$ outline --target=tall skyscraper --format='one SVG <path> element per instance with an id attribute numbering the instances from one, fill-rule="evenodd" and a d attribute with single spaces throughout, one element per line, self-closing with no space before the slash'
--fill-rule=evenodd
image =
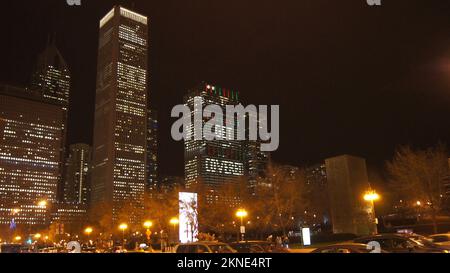
<path id="1" fill-rule="evenodd" d="M 204 139 L 202 140 L 188 140 L 184 142 L 185 150 L 185 181 L 187 189 L 198 183 L 202 183 L 212 193 L 205 197 L 207 202 L 214 202 L 220 199 L 215 191 L 221 188 L 226 183 L 231 183 L 235 181 L 240 177 L 244 175 L 245 159 L 244 145 L 243 141 L 233 140 L 216 140 L 208 141 Z M 226 105 L 237 105 L 239 102 L 239 93 L 236 91 L 202 83 L 195 88 L 189 91 L 185 99 L 185 103 L 191 110 L 192 120 L 194 115 L 194 101 L 196 97 L 201 99 L 203 107 L 210 104 L 215 104 L 221 106 L 224 112 Z M 235 135 L 237 132 L 237 123 L 233 124 L 227 123 L 220 130 L 225 134 L 230 128 L 234 128 Z M 194 132 L 193 125 L 188 132 L 188 136 L 193 136 Z M 208 121 L 203 119 L 202 126 Z"/>
<path id="2" fill-rule="evenodd" d="M 31 80 L 31 89 L 35 90 L 43 98 L 51 101 L 62 106 L 64 112 L 63 127 L 63 136 L 60 149 L 61 156 L 60 167 L 62 171 L 64 168 L 64 160 L 66 156 L 65 151 L 66 145 L 67 125 L 71 77 L 69 69 L 67 64 L 57 47 L 56 47 L 56 46 L 54 37 L 52 41 L 49 40 L 43 52 L 38 57 L 36 67 Z M 58 198 L 60 201 L 63 197 L 63 177 L 61 176 L 58 183 Z"/>
<path id="3" fill-rule="evenodd" d="M 136 208 L 135 213 L 129 216 L 130 223 L 139 223 L 140 211 L 143 211 L 143 204 L 146 181 L 147 103 L 147 62 L 148 40 L 148 22 L 147 17 L 120 6 L 116 6 L 100 20 L 97 74 L 97 81 L 95 111 L 92 182 L 91 186 L 93 203 L 103 202 L 112 205 L 111 215 L 113 223 L 119 220 L 118 215 L 123 204 L 132 205 Z"/>
<path id="4" fill-rule="evenodd" d="M 75 204 L 82 204 L 87 205 L 90 197 L 90 183 L 89 178 L 91 166 L 91 149 L 89 145 L 80 143 L 81 144 L 76 144 L 70 145 L 69 150 L 69 156 L 66 162 L 65 180 L 64 195 L 64 201 L 68 203 Z"/>
<path id="5" fill-rule="evenodd" d="M 147 189 L 152 190 L 158 187 L 158 118 L 156 110 L 148 110 L 147 139 Z"/>
<path id="6" fill-rule="evenodd" d="M 248 180 L 250 191 L 254 196 L 256 192 L 255 189 L 259 180 L 266 177 L 266 173 L 270 159 L 270 153 L 268 152 L 261 151 L 261 141 L 246 141 L 244 145 L 245 157 L 246 155 L 245 161 L 246 165 L 245 169 Z"/>
<path id="7" fill-rule="evenodd" d="M 24 88 L 0 85 L 0 224 L 10 224 L 45 225 L 49 223 L 49 207 L 57 201 L 57 188 L 61 174 L 60 164 L 62 160 L 60 151 L 64 136 L 66 111 L 62 106 L 49 98 L 42 98 L 40 93 Z"/>
<path id="8" fill-rule="evenodd" d="M 360 235 L 366 235 L 371 234 L 376 230 L 373 203 L 368 202 L 363 199 L 364 194 L 370 189 L 365 160 L 362 158 L 346 155 L 325 159 L 326 168 L 331 217 L 334 233 L 348 233 Z"/>

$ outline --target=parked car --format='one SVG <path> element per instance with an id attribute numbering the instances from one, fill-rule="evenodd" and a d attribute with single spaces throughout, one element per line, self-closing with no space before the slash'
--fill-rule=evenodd
<path id="1" fill-rule="evenodd" d="M 367 244 L 355 243 L 342 243 L 340 244 L 335 244 L 323 247 L 318 248 L 311 252 L 312 253 L 342 253 L 346 254 L 351 253 L 369 253 L 373 250 Z M 381 253 L 385 253 L 387 252 L 382 250 Z"/>
<path id="2" fill-rule="evenodd" d="M 0 244 L 0 253 L 21 253 L 22 245 L 18 244 Z"/>
<path id="3" fill-rule="evenodd" d="M 266 252 L 264 248 L 260 245 L 262 243 L 259 241 L 244 241 L 242 242 L 238 242 L 230 243 L 230 246 L 234 249 L 239 253 L 262 253 Z"/>
<path id="4" fill-rule="evenodd" d="M 448 253 L 448 251 L 436 244 L 426 237 L 415 234 L 380 234 L 378 235 L 368 236 L 355 239 L 354 242 L 359 243 L 367 244 L 370 242 L 378 242 L 382 250 L 389 252 L 396 253 Z"/>
<path id="5" fill-rule="evenodd" d="M 450 249 L 450 233 L 446 233 L 444 234 L 436 234 L 429 236 L 432 242 L 442 247 L 445 247 L 446 249 Z"/>
<path id="6" fill-rule="evenodd" d="M 264 241 L 260 241 L 254 240 L 256 241 L 245 241 L 245 243 L 249 243 L 253 245 L 257 245 L 264 249 L 263 253 L 290 253 L 290 251 L 288 249 L 276 244 L 276 243 Z"/>
<path id="7" fill-rule="evenodd" d="M 181 244 L 177 245 L 175 249 L 175 253 L 236 253 L 237 251 L 232 248 L 227 244 L 218 242 L 194 242 L 196 243 L 191 243 Z"/>

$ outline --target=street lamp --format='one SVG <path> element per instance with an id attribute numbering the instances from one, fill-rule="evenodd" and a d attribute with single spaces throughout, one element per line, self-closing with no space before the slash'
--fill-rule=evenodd
<path id="1" fill-rule="evenodd" d="M 89 227 L 87 227 L 84 231 L 88 236 L 93 232 L 93 228 Z"/>
<path id="2" fill-rule="evenodd" d="M 378 194 L 374 191 L 369 191 L 364 194 L 364 200 L 367 201 L 371 202 L 379 200 L 380 198 L 379 194 Z"/>
<path id="3" fill-rule="evenodd" d="M 247 217 L 248 215 L 247 211 L 244 209 L 240 209 L 236 212 L 236 216 L 240 218 L 241 222 L 240 232 L 242 237 L 241 238 L 242 241 L 244 241 L 245 228 L 243 220 L 243 218 Z"/>
<path id="4" fill-rule="evenodd" d="M 38 240 L 43 236 L 39 233 L 38 233 L 34 235 L 34 237 L 37 241 Z"/>
<path id="5" fill-rule="evenodd" d="M 88 239 L 88 244 L 90 244 L 90 235 L 93 231 L 93 228 L 91 227 L 87 227 L 86 229 L 85 227 L 84 233 L 87 235 Z"/>
<path id="6" fill-rule="evenodd" d="M 38 202 L 38 206 L 42 208 L 46 208 L 48 203 L 46 200 L 42 200 Z"/>
<path id="7" fill-rule="evenodd" d="M 170 220 L 170 224 L 173 225 L 174 231 L 174 241 L 176 244 L 177 238 L 176 226 L 179 224 L 179 219 L 175 217 Z"/>
<path id="8" fill-rule="evenodd" d="M 375 214 L 375 209 L 374 202 L 379 200 L 380 199 L 380 195 L 374 191 L 372 190 L 370 190 L 365 193 L 363 197 L 365 201 L 370 202 L 371 209 L 371 213 L 374 219 L 375 224 L 379 224 Z M 375 225 L 375 233 L 377 233 L 377 226 Z"/>
<path id="9" fill-rule="evenodd" d="M 14 241 L 18 242 L 22 240 L 22 237 L 20 236 L 16 236 L 14 239 Z"/>
<path id="10" fill-rule="evenodd" d="M 143 225 L 146 229 L 147 242 L 150 243 L 151 236 L 151 232 L 150 229 L 153 225 L 153 222 L 149 220 L 145 221 Z"/>
<path id="11" fill-rule="evenodd" d="M 128 229 L 128 225 L 125 223 L 123 223 L 119 225 L 119 228 L 122 232 L 122 247 L 123 249 L 121 250 L 124 250 L 125 242 L 124 235 L 125 237 L 124 233 L 125 235 L 125 230 Z"/>

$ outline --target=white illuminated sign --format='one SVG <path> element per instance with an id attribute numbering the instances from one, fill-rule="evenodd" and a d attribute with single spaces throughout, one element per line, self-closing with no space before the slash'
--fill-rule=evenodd
<path id="1" fill-rule="evenodd" d="M 198 204 L 197 197 L 197 193 L 181 192 L 179 194 L 179 234 L 180 242 L 183 243 L 193 242 L 197 241 L 198 229 L 198 218 L 197 212 L 198 214 L 197 205 Z"/>
<path id="2" fill-rule="evenodd" d="M 308 246 L 311 245 L 311 241 L 310 228 L 303 228 L 302 230 L 303 244 L 304 246 Z"/>

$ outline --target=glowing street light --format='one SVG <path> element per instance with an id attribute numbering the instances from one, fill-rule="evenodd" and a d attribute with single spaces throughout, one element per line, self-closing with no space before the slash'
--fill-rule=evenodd
<path id="1" fill-rule="evenodd" d="M 176 243 L 177 239 L 177 236 L 176 227 L 179 223 L 179 219 L 176 217 L 175 217 L 170 220 L 170 224 L 173 225 L 174 233 L 174 240 Z"/>
<path id="2" fill-rule="evenodd" d="M 377 228 L 378 220 L 375 214 L 375 209 L 374 202 L 379 200 L 380 199 L 380 195 L 374 191 L 372 190 L 370 190 L 365 193 L 363 197 L 365 201 L 370 202 L 371 206 L 370 209 L 370 213 L 372 216 L 374 220 L 375 225 L 374 230 L 375 228 L 374 232 L 377 233 Z"/>
<path id="3" fill-rule="evenodd" d="M 143 225 L 144 225 L 145 228 L 149 229 L 153 226 L 153 222 L 151 221 L 145 221 Z"/>
<path id="4" fill-rule="evenodd" d="M 147 242 L 150 243 L 151 235 L 152 234 L 150 229 L 153 225 L 153 222 L 149 220 L 148 220 L 144 222 L 143 226 L 146 228 L 146 232 Z"/>
<path id="5" fill-rule="evenodd" d="M 123 231 L 126 231 L 124 230 L 128 229 L 128 225 L 125 223 L 123 223 L 119 225 L 119 229 Z"/>
<path id="6" fill-rule="evenodd" d="M 122 247 L 123 249 L 121 250 L 124 250 L 125 241 L 124 237 L 125 231 L 126 230 L 128 229 L 128 225 L 125 223 L 123 223 L 119 225 L 119 228 L 122 232 Z"/>
<path id="7" fill-rule="evenodd" d="M 248 215 L 247 211 L 244 209 L 240 209 L 236 212 L 236 216 L 241 218 L 241 220 L 245 217 L 249 216 Z"/>
<path id="8" fill-rule="evenodd" d="M 43 236 L 39 233 L 38 233 L 33 236 L 36 240 L 38 240 Z"/>
<path id="9" fill-rule="evenodd" d="M 175 226 L 179 224 L 179 219 L 177 218 L 173 218 L 169 221 L 171 222 L 169 223 Z"/>
<path id="10" fill-rule="evenodd" d="M 22 240 L 22 237 L 20 236 L 16 236 L 14 239 L 14 241 L 18 242 Z"/>
<path id="11" fill-rule="evenodd" d="M 242 237 L 241 238 L 242 241 L 244 241 L 245 228 L 244 224 L 243 219 L 248 216 L 248 212 L 244 209 L 240 209 L 236 212 L 236 216 L 240 218 L 241 222 L 240 232 Z"/>
<path id="12" fill-rule="evenodd" d="M 45 200 L 42 200 L 38 202 L 38 206 L 44 208 L 46 208 L 48 204 L 49 203 Z"/>
<path id="13" fill-rule="evenodd" d="M 370 191 L 364 194 L 364 200 L 366 201 L 373 202 L 379 200 L 380 198 L 379 194 L 378 194 L 374 191 Z"/>
<path id="14" fill-rule="evenodd" d="M 91 236 L 89 235 L 93 232 L 93 228 L 91 227 L 87 227 L 86 229 L 85 227 L 84 233 L 88 235 L 86 236 Z"/>

